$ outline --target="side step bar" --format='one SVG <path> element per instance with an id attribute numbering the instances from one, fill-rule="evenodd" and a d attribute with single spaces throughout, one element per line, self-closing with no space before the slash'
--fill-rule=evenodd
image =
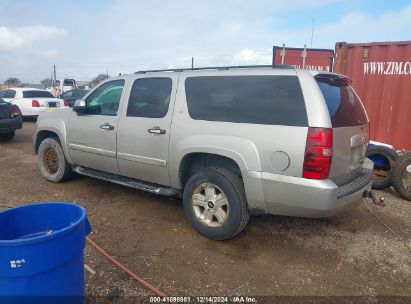
<path id="1" fill-rule="evenodd" d="M 93 169 L 80 166 L 76 166 L 72 169 L 78 174 L 95 178 L 106 181 L 126 186 L 140 190 L 157 194 L 165 196 L 181 196 L 181 192 L 175 189 L 168 187 L 161 186 L 156 184 L 134 179 L 111 173 L 101 171 Z"/>

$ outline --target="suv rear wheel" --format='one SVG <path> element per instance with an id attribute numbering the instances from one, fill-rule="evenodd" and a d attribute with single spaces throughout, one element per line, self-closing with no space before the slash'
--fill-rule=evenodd
<path id="1" fill-rule="evenodd" d="M 51 137 L 43 140 L 40 144 L 37 155 L 38 162 L 38 166 L 42 176 L 49 181 L 58 183 L 67 180 L 71 177 L 73 173 L 70 165 L 67 161 L 65 157 L 64 153 L 58 139 Z"/>
<path id="2" fill-rule="evenodd" d="M 213 240 L 223 240 L 231 238 L 242 231 L 248 223 L 249 216 L 246 198 L 243 184 L 240 178 L 232 172 L 223 168 L 208 168 L 193 175 L 187 182 L 184 190 L 183 201 L 185 213 L 192 226 L 201 234 Z"/>

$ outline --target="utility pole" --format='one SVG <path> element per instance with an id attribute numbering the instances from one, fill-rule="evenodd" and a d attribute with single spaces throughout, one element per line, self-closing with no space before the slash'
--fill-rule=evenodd
<path id="1" fill-rule="evenodd" d="M 192 57 L 191 62 L 191 69 L 195 68 L 194 67 L 194 57 Z"/>
<path id="2" fill-rule="evenodd" d="M 285 48 L 285 44 L 283 44 L 283 47 L 281 51 L 280 52 L 281 60 L 281 64 L 284 64 L 285 56 L 286 52 Z"/>
<path id="3" fill-rule="evenodd" d="M 56 84 L 56 65 L 53 65 L 53 74 L 54 76 L 53 83 L 54 88 Z"/>
<path id="4" fill-rule="evenodd" d="M 108 68 L 107 66 L 106 73 L 107 78 L 109 78 Z"/>

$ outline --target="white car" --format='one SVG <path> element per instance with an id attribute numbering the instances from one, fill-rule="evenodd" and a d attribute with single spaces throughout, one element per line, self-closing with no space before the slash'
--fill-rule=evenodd
<path id="1" fill-rule="evenodd" d="M 11 88 L 0 91 L 0 97 L 10 103 L 17 105 L 21 109 L 22 116 L 38 116 L 42 112 L 50 108 L 66 108 L 68 107 L 62 99 L 56 98 L 49 92 L 45 90 L 38 89 L 32 88 Z"/>

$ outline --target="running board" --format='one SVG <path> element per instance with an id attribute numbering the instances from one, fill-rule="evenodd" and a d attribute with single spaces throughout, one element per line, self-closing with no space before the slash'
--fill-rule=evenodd
<path id="1" fill-rule="evenodd" d="M 165 196 L 178 196 L 181 194 L 178 190 L 168 187 L 161 186 L 156 184 L 143 181 L 111 173 L 106 172 L 80 166 L 76 166 L 72 169 L 78 174 L 91 177 L 110 182 L 122 185 L 140 190 L 157 194 Z"/>

